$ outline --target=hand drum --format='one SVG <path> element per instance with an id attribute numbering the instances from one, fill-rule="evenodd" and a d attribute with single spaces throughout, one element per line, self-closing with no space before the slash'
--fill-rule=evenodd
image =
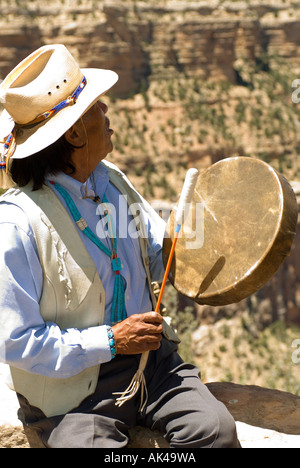
<path id="1" fill-rule="evenodd" d="M 169 276 L 170 281 L 178 291 L 199 303 L 217 306 L 236 303 L 257 291 L 272 277 L 290 251 L 296 231 L 298 212 L 295 194 L 286 179 L 270 166 L 261 160 L 245 157 L 223 159 L 199 174 L 190 209 L 186 218 L 183 222 Z M 163 248 L 163 259 L 166 264 L 174 236 L 176 211 L 173 210 L 167 225 Z"/>

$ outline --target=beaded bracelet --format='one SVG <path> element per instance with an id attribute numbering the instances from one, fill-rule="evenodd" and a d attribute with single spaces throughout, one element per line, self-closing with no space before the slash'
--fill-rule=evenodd
<path id="1" fill-rule="evenodd" d="M 107 330 L 108 337 L 109 341 L 109 344 L 111 352 L 112 360 L 116 355 L 116 347 L 115 343 L 114 334 L 112 328 L 110 326 L 106 326 Z"/>

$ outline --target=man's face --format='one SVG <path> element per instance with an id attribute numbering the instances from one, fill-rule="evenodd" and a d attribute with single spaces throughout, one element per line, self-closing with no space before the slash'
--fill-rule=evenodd
<path id="1" fill-rule="evenodd" d="M 99 162 L 107 156 L 113 149 L 113 144 L 111 140 L 111 137 L 114 132 L 110 127 L 110 122 L 106 115 L 108 109 L 107 105 L 100 101 L 97 101 L 83 116 L 82 118 L 88 138 L 88 143 L 89 157 L 95 161 Z"/>
<path id="2" fill-rule="evenodd" d="M 75 167 L 75 172 L 71 176 L 82 182 L 86 181 L 89 176 L 97 166 L 113 149 L 111 138 L 113 131 L 110 127 L 110 122 L 106 115 L 108 108 L 103 102 L 98 101 L 64 134 L 67 141 L 72 144 L 73 148 L 72 161 Z"/>

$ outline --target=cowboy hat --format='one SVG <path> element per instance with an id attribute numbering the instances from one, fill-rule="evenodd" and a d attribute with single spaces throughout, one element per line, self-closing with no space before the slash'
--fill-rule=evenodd
<path id="1" fill-rule="evenodd" d="M 22 159 L 34 154 L 50 145 L 56 141 L 106 92 L 118 81 L 118 75 L 110 70 L 85 68 L 81 69 L 73 57 L 64 45 L 60 44 L 42 46 L 26 58 L 9 73 L 0 86 L 0 101 L 4 109 L 0 118 L 0 137 L 4 137 L 5 149 L 13 159 Z"/>

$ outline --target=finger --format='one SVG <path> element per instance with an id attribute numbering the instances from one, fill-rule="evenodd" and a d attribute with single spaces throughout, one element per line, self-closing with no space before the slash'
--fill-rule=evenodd
<path id="1" fill-rule="evenodd" d="M 144 335 L 140 335 L 139 339 L 138 337 L 137 339 L 141 342 L 160 342 L 162 339 L 162 334 L 146 334 Z"/>
<path id="2" fill-rule="evenodd" d="M 161 324 L 163 322 L 163 318 L 159 313 L 155 312 L 146 312 L 148 313 L 144 313 L 142 316 L 143 321 L 147 323 L 157 323 Z"/>

